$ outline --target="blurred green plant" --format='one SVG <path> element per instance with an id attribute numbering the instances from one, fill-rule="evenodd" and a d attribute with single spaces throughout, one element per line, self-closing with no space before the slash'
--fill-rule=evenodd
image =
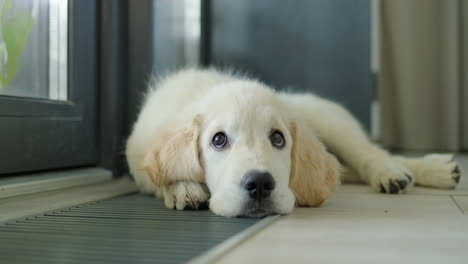
<path id="1" fill-rule="evenodd" d="M 18 71 L 19 67 L 19 59 L 26 45 L 33 22 L 33 18 L 31 14 L 25 11 L 7 15 L 8 10 L 11 9 L 12 4 L 12 0 L 5 0 L 0 6 L 0 32 L 1 36 L 0 41 L 0 88 L 4 87 L 14 78 Z"/>

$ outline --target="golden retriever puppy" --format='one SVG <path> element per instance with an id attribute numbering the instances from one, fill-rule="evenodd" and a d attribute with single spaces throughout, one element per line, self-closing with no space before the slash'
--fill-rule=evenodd
<path id="1" fill-rule="evenodd" d="M 151 193 L 164 200 L 166 207 L 182 210 L 187 206 L 196 207 L 201 203 L 208 201 L 210 209 L 216 214 L 229 217 L 243 216 L 258 217 L 276 213 L 289 214 L 295 206 L 320 206 L 331 196 L 341 179 L 357 178 L 372 186 L 376 191 L 395 194 L 405 192 L 413 183 L 440 188 L 454 188 L 460 180 L 460 170 L 451 155 L 434 154 L 414 159 L 392 156 L 381 148 L 370 142 L 356 120 L 339 105 L 310 94 L 293 94 L 277 92 L 260 82 L 247 78 L 213 70 L 190 69 L 173 74 L 151 84 L 141 111 L 127 143 L 126 154 L 131 173 L 142 192 Z M 336 156 L 341 160 L 344 167 L 338 162 Z"/>

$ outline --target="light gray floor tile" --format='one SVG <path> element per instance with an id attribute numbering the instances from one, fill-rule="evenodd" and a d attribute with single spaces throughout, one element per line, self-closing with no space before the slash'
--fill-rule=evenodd
<path id="1" fill-rule="evenodd" d="M 283 217 L 272 225 L 221 259 L 218 263 L 425 263 L 467 263 L 468 257 L 468 226 L 462 217 L 435 216 L 431 217 L 414 215 L 408 216 L 377 213 L 347 212 L 333 212 L 315 211 L 308 209 L 301 209 L 298 213 Z"/>
<path id="2" fill-rule="evenodd" d="M 281 217 L 271 225 L 218 260 L 218 263 L 360 263 L 415 263 L 468 263 L 468 184 L 466 180 L 455 190 L 439 190 L 416 187 L 404 195 L 390 195 L 374 193 L 368 186 L 356 184 L 341 186 L 333 198 L 321 208 L 298 208 L 290 215 Z M 468 170 L 468 155 L 456 157 L 466 174 Z"/>
<path id="3" fill-rule="evenodd" d="M 355 194 L 337 193 L 329 202 L 322 207 L 312 209 L 319 211 L 348 211 L 371 212 L 396 213 L 420 213 L 429 214 L 434 213 L 448 215 L 460 215 L 460 211 L 450 196 L 432 195 L 399 195 L 377 194 L 369 194 L 365 193 L 361 194 Z"/>

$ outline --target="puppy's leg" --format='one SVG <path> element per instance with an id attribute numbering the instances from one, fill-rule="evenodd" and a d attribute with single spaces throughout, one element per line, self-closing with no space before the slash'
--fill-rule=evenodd
<path id="1" fill-rule="evenodd" d="M 413 173 L 405 166 L 393 158 L 389 153 L 370 141 L 358 123 L 350 113 L 340 106 L 332 102 L 311 96 L 303 96 L 303 98 L 295 98 L 295 103 L 302 106 L 296 109 L 306 116 L 306 121 L 312 122 L 314 127 L 320 138 L 327 146 L 329 150 L 340 158 L 344 164 L 356 172 L 362 180 L 370 185 L 377 191 L 388 193 L 400 193 L 414 183 Z"/>
<path id="2" fill-rule="evenodd" d="M 416 179 L 415 184 L 422 186 L 440 188 L 454 188 L 459 183 L 461 176 L 461 168 L 454 159 L 453 155 L 449 154 L 430 154 L 420 158 L 411 158 L 398 156 L 394 158 L 403 164 L 411 170 Z"/>
<path id="3" fill-rule="evenodd" d="M 205 202 L 209 199 L 210 195 L 207 186 L 203 184 L 187 181 L 180 181 L 176 183 L 168 186 L 166 186 L 161 188 L 159 192 L 155 192 L 155 196 L 159 198 L 163 198 L 166 208 L 173 209 L 182 210 L 187 207 L 190 207 L 194 209 L 198 209 L 199 205 Z"/>
<path id="4" fill-rule="evenodd" d="M 166 207 L 170 209 L 174 209 L 182 210 L 187 207 L 192 207 L 190 208 L 196 209 L 203 203 L 204 203 L 209 199 L 210 195 L 209 191 L 206 185 L 202 183 L 198 183 L 189 181 L 180 181 L 174 184 L 162 187 L 158 187 L 145 178 L 141 177 L 142 178 L 136 178 L 136 183 L 137 185 L 143 193 L 154 194 L 155 197 L 164 201 Z M 141 176 L 143 175 L 135 175 L 137 176 Z M 149 177 L 144 176 L 147 179 Z"/>
<path id="5" fill-rule="evenodd" d="M 422 157 L 413 157 L 393 156 L 394 159 L 408 168 L 413 174 L 415 180 L 415 184 L 419 186 L 447 189 L 455 188 L 459 183 L 461 179 L 462 170 L 460 165 L 455 161 L 452 154 L 429 154 Z M 349 167 L 344 167 L 342 174 L 343 182 L 348 183 L 354 183 L 359 182 L 361 178 L 358 172 Z"/>

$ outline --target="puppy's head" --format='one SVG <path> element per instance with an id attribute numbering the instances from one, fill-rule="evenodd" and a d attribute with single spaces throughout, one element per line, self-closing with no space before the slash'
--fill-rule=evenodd
<path id="1" fill-rule="evenodd" d="M 210 209 L 219 215 L 258 217 L 274 213 L 285 214 L 291 212 L 295 204 L 302 206 L 319 206 L 328 198 L 337 185 L 339 165 L 334 156 L 328 153 L 325 148 L 315 135 L 311 124 L 301 118 L 296 121 L 295 114 L 278 97 L 278 95 L 263 85 L 255 82 L 239 81 L 217 87 L 206 99 L 207 110 L 203 111 L 204 128 L 200 138 L 201 160 L 207 184 L 211 192 Z"/>
<path id="2" fill-rule="evenodd" d="M 196 108 L 197 115 L 190 117 L 190 122 L 174 122 L 174 126 L 168 128 L 145 160 L 147 170 L 152 176 L 153 182 L 159 186 L 171 184 L 177 181 L 184 180 L 206 183 L 211 193 L 209 204 L 211 210 L 216 214 L 232 217 L 236 216 L 259 217 L 275 213 L 286 214 L 292 211 L 295 204 L 302 206 L 319 206 L 330 196 L 337 184 L 339 164 L 336 160 L 325 148 L 315 135 L 311 124 L 301 120 L 296 120 L 285 105 L 281 102 L 276 94 L 262 84 L 250 81 L 238 81 L 216 87 L 211 94 L 205 97 Z"/>

